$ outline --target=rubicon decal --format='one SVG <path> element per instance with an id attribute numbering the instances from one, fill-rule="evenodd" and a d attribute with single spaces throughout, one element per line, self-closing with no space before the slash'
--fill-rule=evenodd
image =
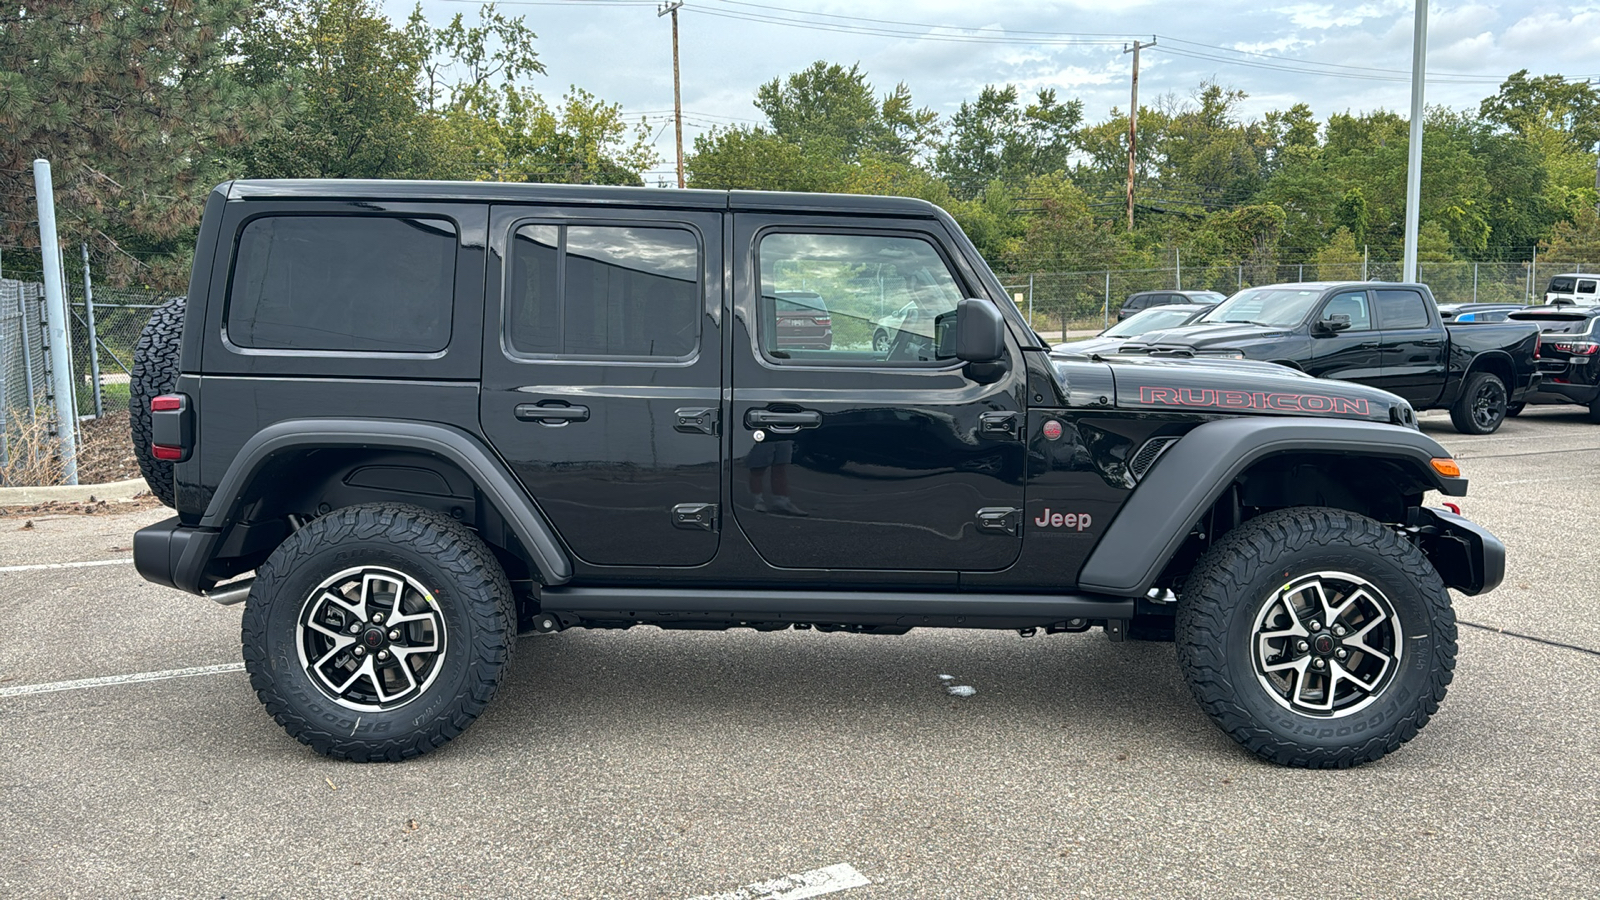
<path id="1" fill-rule="evenodd" d="M 1050 508 L 1045 508 L 1041 516 L 1033 520 L 1036 525 L 1040 527 L 1071 529 L 1081 532 L 1090 527 L 1093 522 L 1089 513 L 1070 513 L 1052 512 Z"/>
<path id="2" fill-rule="evenodd" d="M 1256 392 L 1202 388 L 1185 388 L 1141 386 L 1139 399 L 1141 404 L 1194 408 L 1211 408 L 1233 410 L 1261 410 L 1282 412 L 1365 416 L 1369 414 L 1369 400 L 1362 398 L 1349 398 L 1321 395 L 1274 392 Z"/>

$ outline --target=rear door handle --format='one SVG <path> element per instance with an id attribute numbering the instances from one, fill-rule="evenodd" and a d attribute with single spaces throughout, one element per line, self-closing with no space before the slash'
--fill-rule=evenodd
<path id="1" fill-rule="evenodd" d="M 519 421 L 536 422 L 547 425 L 563 425 L 573 422 L 587 421 L 590 417 L 589 407 L 578 405 L 545 405 L 528 403 L 515 406 L 515 416 Z"/>
<path id="2" fill-rule="evenodd" d="M 745 419 L 747 426 L 754 428 L 767 427 L 778 429 L 795 429 L 820 426 L 823 417 L 820 412 L 811 410 L 793 411 L 776 411 L 764 409 L 752 409 L 746 412 Z"/>

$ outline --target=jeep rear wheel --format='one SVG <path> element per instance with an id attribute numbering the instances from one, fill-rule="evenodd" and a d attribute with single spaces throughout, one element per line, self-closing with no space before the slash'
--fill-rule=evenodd
<path id="1" fill-rule="evenodd" d="M 245 662 L 253 687 L 270 714 L 288 733 L 324 755 L 356 761 L 400 760 L 426 753 L 458 735 L 481 713 L 495 692 L 511 651 L 515 631 L 509 583 L 492 553 L 470 529 L 448 517 L 415 506 L 372 504 L 345 508 L 313 521 L 280 545 L 259 569 L 247 603 L 242 628 Z"/>
<path id="2" fill-rule="evenodd" d="M 177 381 L 186 298 L 176 296 L 153 313 L 144 328 L 133 352 L 129 399 L 130 429 L 134 454 L 141 473 L 153 495 L 168 507 L 175 507 L 175 495 L 173 463 L 153 457 L 151 398 L 173 392 Z"/>
<path id="3" fill-rule="evenodd" d="M 1459 433 L 1485 436 L 1494 432 L 1502 425 L 1507 413 L 1508 399 L 1505 385 L 1498 377 L 1488 372 L 1479 371 L 1468 376 L 1459 397 L 1450 409 L 1451 422 Z"/>
<path id="4" fill-rule="evenodd" d="M 1417 735 L 1443 700 L 1454 671 L 1456 626 L 1449 595 L 1436 571 L 1418 548 L 1392 530 L 1368 518 L 1340 510 L 1302 507 L 1273 512 L 1249 521 L 1224 536 L 1195 566 L 1179 604 L 1176 625 L 1179 660 L 1192 691 L 1213 721 L 1240 744 L 1265 759 L 1285 765 L 1315 768 L 1341 768 L 1375 760 Z"/>

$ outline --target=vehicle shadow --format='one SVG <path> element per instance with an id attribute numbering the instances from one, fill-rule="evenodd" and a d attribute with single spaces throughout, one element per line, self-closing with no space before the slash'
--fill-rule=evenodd
<path id="1" fill-rule="evenodd" d="M 871 739 L 884 745 L 914 747 L 930 741 L 960 746 L 993 742 L 997 730 L 1022 741 L 1071 734 L 1069 751 L 1109 757 L 1135 743 L 1177 752 L 1238 752 L 1197 707 L 1178 670 L 1172 644 L 1132 642 L 1114 645 L 1100 634 L 1038 636 L 1027 641 L 1010 632 L 955 632 L 927 629 L 903 637 L 795 632 L 670 633 L 639 627 L 629 632 L 573 632 L 520 639 L 515 664 L 490 709 L 474 728 L 475 741 L 489 753 L 537 747 L 547 753 L 571 742 L 695 741 L 706 735 L 781 733 L 795 740 Z M 950 689 L 972 688 L 970 697 Z"/>

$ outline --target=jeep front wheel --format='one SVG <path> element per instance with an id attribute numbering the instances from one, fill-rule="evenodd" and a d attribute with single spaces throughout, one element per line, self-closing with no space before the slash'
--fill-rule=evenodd
<path id="1" fill-rule="evenodd" d="M 1342 768 L 1375 760 L 1417 735 L 1444 698 L 1454 668 L 1456 626 L 1448 592 L 1427 558 L 1410 541 L 1371 519 L 1341 510 L 1303 507 L 1272 512 L 1249 521 L 1224 536 L 1199 561 L 1187 581 L 1177 610 L 1176 635 L 1180 663 L 1193 693 L 1216 724 L 1247 749 L 1274 763 L 1311 768 Z"/>
<path id="2" fill-rule="evenodd" d="M 515 634 L 509 583 L 494 556 L 473 531 L 450 518 L 415 506 L 371 504 L 345 508 L 311 522 L 280 545 L 260 568 L 249 595 L 242 625 L 244 657 L 253 687 L 270 714 L 291 735 L 324 755 L 356 761 L 400 760 L 429 752 L 459 734 L 479 715 L 493 695 L 510 654 Z"/>

